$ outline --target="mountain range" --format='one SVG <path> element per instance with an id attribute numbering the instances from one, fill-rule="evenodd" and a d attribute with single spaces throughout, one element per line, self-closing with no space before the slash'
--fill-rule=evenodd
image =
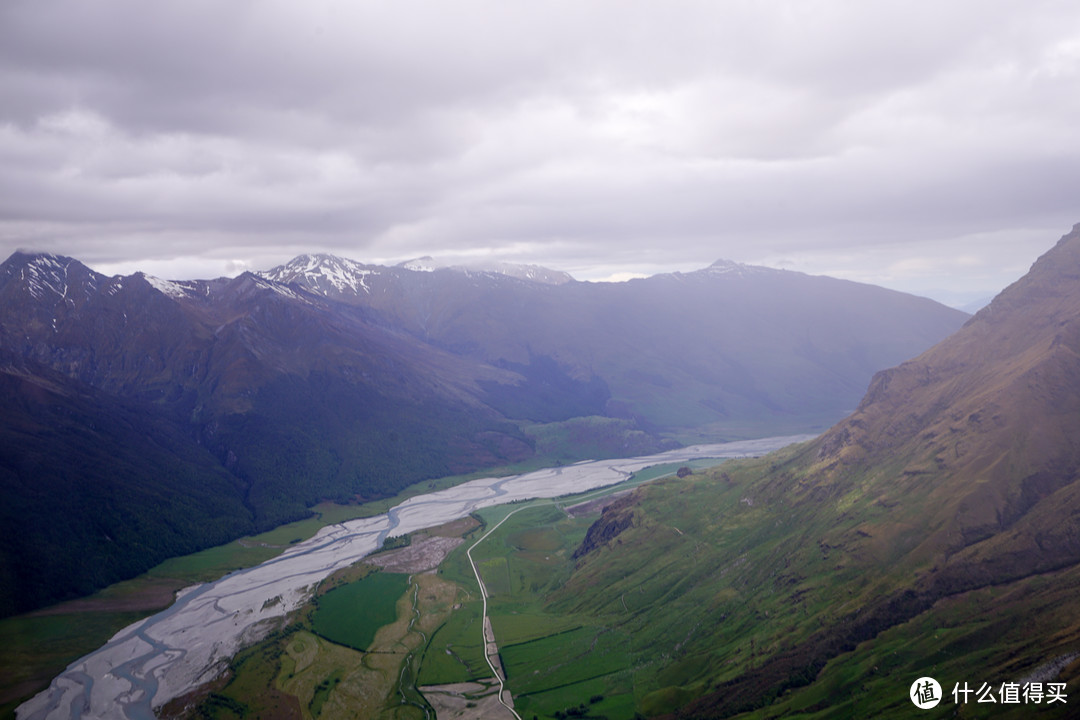
<path id="1" fill-rule="evenodd" d="M 917 711 L 907 694 L 917 677 L 934 677 L 944 689 L 941 716 L 1044 717 L 1073 717 L 1072 703 L 1027 700 L 1027 685 L 1074 687 L 1080 673 L 1080 297 L 1080 231 L 1079 224 L 1014 283 L 950 337 L 906 363 L 877 373 L 857 410 L 814 441 L 753 461 L 729 464 L 708 473 L 646 486 L 608 508 L 590 530 L 571 578 L 548 600 L 551 613 L 594 613 L 642 641 L 634 665 L 649 669 L 635 680 L 637 705 L 651 715 L 670 711 L 673 718 L 760 717 L 909 717 Z"/>
<path id="2" fill-rule="evenodd" d="M 382 497 L 416 481 L 525 460 L 538 452 L 533 428 L 598 416 L 617 422 L 624 443 L 612 442 L 607 452 L 656 449 L 679 438 L 762 435 L 823 428 L 854 406 L 874 371 L 921 351 L 960 326 L 967 315 L 925 299 L 840 280 L 722 262 L 698 272 L 669 274 L 618 284 L 577 282 L 563 274 L 537 267 L 446 268 L 425 260 L 394 267 L 367 265 L 327 255 L 303 256 L 270 271 L 209 280 L 167 281 L 145 274 L 105 277 L 70 257 L 19 252 L 0 265 L 0 487 L 0 615 L 22 612 L 129 577 L 164 559 L 304 516 L 318 501 Z"/>

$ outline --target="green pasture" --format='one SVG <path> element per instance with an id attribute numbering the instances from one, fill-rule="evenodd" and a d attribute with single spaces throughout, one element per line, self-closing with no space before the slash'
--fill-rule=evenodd
<path id="1" fill-rule="evenodd" d="M 628 673 L 616 673 L 600 677 L 591 678 L 555 688 L 521 695 L 515 695 L 515 707 L 523 718 L 537 717 L 544 718 L 556 717 L 556 713 L 560 712 L 569 717 L 599 718 L 604 717 L 614 720 L 622 718 L 629 720 L 637 717 L 631 678 Z M 583 710 L 587 711 L 585 715 L 580 714 Z"/>
<path id="2" fill-rule="evenodd" d="M 209 720 L 245 720 L 251 718 L 285 716 L 287 698 L 275 690 L 275 681 L 279 668 L 284 646 L 290 639 L 292 631 L 274 632 L 265 640 L 240 652 L 230 663 L 230 680 L 225 686 L 210 694 L 199 708 L 199 717 Z"/>
<path id="3" fill-rule="evenodd" d="M 597 618 L 577 613 L 555 614 L 544 611 L 547 594 L 560 587 L 573 573 L 572 553 L 580 544 L 594 517 L 572 518 L 550 501 L 536 501 L 524 506 L 517 504 L 484 509 L 476 514 L 485 525 L 469 542 L 453 552 L 439 572 L 468 588 L 477 586 L 464 552 L 487 530 L 506 518 L 506 522 L 471 551 L 489 591 L 489 614 L 507 673 L 508 684 L 522 710 L 548 717 L 602 695 L 591 707 L 592 712 L 614 717 L 633 717 L 630 635 L 595 622 Z M 421 662 L 420 681 L 425 683 L 457 682 L 491 676 L 483 658 L 478 600 L 455 612 L 433 638 Z M 457 660 L 465 648 L 476 649 L 472 664 Z M 656 471 L 660 474 L 672 473 L 678 466 Z"/>
<path id="4" fill-rule="evenodd" d="M 333 642 L 362 651 L 366 650 L 374 639 L 375 634 L 380 628 L 393 622 L 397 616 L 396 603 L 409 588 L 409 576 L 401 573 L 377 572 L 357 581 L 333 589 L 316 599 L 316 608 L 311 617 L 311 621 L 314 632 Z"/>
<path id="5" fill-rule="evenodd" d="M 482 637 L 481 612 L 482 607 L 479 601 L 464 603 L 461 608 L 452 613 L 445 623 L 433 634 L 422 655 L 417 681 L 417 685 L 437 685 L 463 682 L 490 677 L 491 673 L 485 661 Z"/>
<path id="6" fill-rule="evenodd" d="M 576 617 L 547 614 L 537 611 L 531 611 L 510 607 L 493 618 L 493 626 L 501 647 L 508 645 L 525 643 L 563 633 L 575 631 L 581 628 L 582 624 Z"/>
<path id="7" fill-rule="evenodd" d="M 544 467 L 562 463 L 572 463 L 584 459 L 601 459 L 647 455 L 657 452 L 662 447 L 656 437 L 638 429 L 636 421 L 599 416 L 584 416 L 551 423 L 521 423 L 522 431 L 534 442 L 536 456 L 544 460 Z"/>
<path id="8" fill-rule="evenodd" d="M 555 689 L 630 669 L 630 635 L 604 627 L 593 626 L 560 633 L 520 644 L 500 646 L 500 652 L 506 669 L 508 682 L 515 696 Z"/>
<path id="9" fill-rule="evenodd" d="M 489 611 L 495 623 L 501 614 L 500 606 L 509 602 L 514 612 L 521 612 L 524 606 L 537 605 L 544 590 L 558 584 L 569 571 L 565 561 L 583 539 L 591 520 L 570 518 L 550 500 L 536 501 L 524 507 L 519 504 L 486 509 L 478 513 L 487 528 L 492 527 L 509 514 L 514 513 L 490 536 L 472 550 L 472 556 L 480 570 L 489 592 Z M 458 575 L 454 579 L 468 587 L 475 587 L 475 579 L 467 561 L 463 559 L 465 548 L 473 544 L 474 540 L 454 551 L 447 565 L 447 573 Z"/>
<path id="10" fill-rule="evenodd" d="M 831 588 L 854 579 L 829 553 L 806 552 L 805 564 L 794 570 L 775 565 L 790 538 L 774 529 L 785 526 L 782 504 L 744 502 L 745 489 L 725 474 L 755 472 L 758 461 L 748 461 L 681 480 L 664 480 L 648 485 L 648 509 L 620 539 L 621 552 L 600 548 L 584 562 L 570 558 L 596 516 L 573 519 L 549 501 L 484 509 L 477 514 L 485 526 L 475 537 L 514 513 L 472 552 L 490 591 L 489 610 L 510 686 L 523 711 L 549 716 L 602 695 L 592 713 L 628 718 L 643 710 L 654 712 L 680 704 L 761 661 L 790 637 L 806 637 L 818 628 L 822 612 L 838 613 Z M 439 570 L 467 587 L 476 587 L 462 547 Z M 632 483 L 645 483 L 674 473 L 683 463 L 656 467 L 637 473 Z M 806 548 L 830 530 L 824 522 L 806 523 Z M 456 642 L 479 642 L 479 628 L 458 623 Z M 696 471 L 719 464 L 717 460 L 689 463 Z M 448 623 L 440 638 L 444 647 L 451 634 Z M 712 507 L 724 515 L 695 510 Z"/>

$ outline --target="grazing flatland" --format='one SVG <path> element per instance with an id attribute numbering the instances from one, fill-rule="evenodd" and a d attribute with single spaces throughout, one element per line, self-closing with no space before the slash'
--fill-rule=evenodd
<path id="1" fill-rule="evenodd" d="M 393 622 L 396 616 L 396 603 L 409 587 L 409 576 L 397 573 L 380 572 L 332 590 L 316 600 L 317 605 L 312 617 L 312 628 L 316 633 L 333 642 L 363 651 L 369 647 L 380 628 Z"/>
<path id="2" fill-rule="evenodd" d="M 555 713 L 593 699 L 591 710 L 602 714 L 633 709 L 630 664 L 631 637 L 592 613 L 554 614 L 545 609 L 545 598 L 564 584 L 574 571 L 572 555 L 597 515 L 575 518 L 548 501 L 517 512 L 472 552 L 489 592 L 489 614 L 517 711 L 524 717 L 539 716 L 553 717 Z M 479 642 L 479 599 L 457 609 L 427 645 L 418 679 L 424 684 L 481 679 L 489 675 Z M 440 575 L 465 587 L 476 587 L 462 548 L 458 550 L 440 567 Z M 478 512 L 489 528 L 515 508 L 501 507 Z"/>

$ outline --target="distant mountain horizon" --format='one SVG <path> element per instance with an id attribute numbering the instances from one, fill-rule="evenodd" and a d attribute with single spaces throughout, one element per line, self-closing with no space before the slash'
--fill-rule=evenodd
<path id="1" fill-rule="evenodd" d="M 413 482 L 527 460 L 542 451 L 571 462 L 586 448 L 642 454 L 700 439 L 733 439 L 824 430 L 857 403 L 872 374 L 932 345 L 961 325 L 968 316 L 925 299 L 846 281 L 724 262 L 690 273 L 672 273 L 616 284 L 579 282 L 531 268 L 425 269 L 365 265 L 329 255 L 305 255 L 269 271 L 208 280 L 164 280 L 142 272 L 108 277 L 65 255 L 13 253 L 0 267 L 0 469 L 6 506 L 0 525 L 0 615 L 80 594 L 143 570 L 167 557 L 303 517 L 321 500 L 353 501 L 390 495 Z M 55 515 L 50 543 L 42 543 L 39 517 Z M 179 523 L 154 513 L 166 496 Z M 51 499 L 59 493 L 72 501 L 57 512 Z M 146 457 L 162 469 L 147 480 Z M 98 561 L 78 564 L 75 548 Z M 538 426 L 551 449 L 538 450 Z"/>
<path id="2" fill-rule="evenodd" d="M 815 277 L 835 277 L 825 273 L 790 269 L 720 258 L 691 269 L 658 271 L 653 273 L 612 273 L 602 278 L 579 279 L 570 272 L 545 263 L 531 263 L 500 260 L 463 260 L 426 255 L 390 261 L 369 262 L 328 251 L 312 251 L 302 253 L 269 268 L 246 267 L 235 272 L 222 275 L 195 275 L 180 277 L 134 269 L 130 274 L 142 273 L 148 276 L 177 283 L 232 279 L 246 272 L 273 279 L 274 272 L 284 268 L 293 268 L 320 258 L 330 259 L 339 263 L 371 268 L 399 268 L 422 272 L 438 270 L 500 274 L 554 284 L 573 282 L 596 284 L 616 284 L 666 275 L 682 275 L 716 267 L 735 266 L 792 272 Z M 919 290 L 888 288 L 903 293 L 932 300 L 949 307 L 971 314 L 990 302 L 995 293 L 991 291 L 975 296 L 971 292 L 961 293 L 951 290 Z M 64 253 L 28 248 L 18 248 L 11 255 L 36 255 L 72 258 Z M 885 288 L 870 281 L 850 280 L 859 284 Z M 85 264 L 92 269 L 94 264 Z"/>

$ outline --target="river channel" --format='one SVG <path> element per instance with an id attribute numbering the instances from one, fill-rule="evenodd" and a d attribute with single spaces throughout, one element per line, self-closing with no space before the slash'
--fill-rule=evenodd
<path id="1" fill-rule="evenodd" d="M 98 650 L 74 662 L 43 691 L 16 709 L 18 720 L 114 719 L 119 720 L 154 720 L 154 709 L 217 676 L 237 650 L 263 636 L 279 618 L 303 604 L 319 581 L 378 549 L 389 534 L 401 535 L 454 520 L 482 508 L 524 499 L 557 497 L 615 484 L 648 466 L 699 459 L 756 456 L 813 436 L 785 436 L 722 444 L 698 445 L 653 455 L 625 459 L 592 461 L 500 478 L 484 478 L 406 500 L 382 515 L 324 527 L 316 536 L 255 567 L 235 571 L 213 582 L 184 589 L 170 608 L 123 629 Z"/>

